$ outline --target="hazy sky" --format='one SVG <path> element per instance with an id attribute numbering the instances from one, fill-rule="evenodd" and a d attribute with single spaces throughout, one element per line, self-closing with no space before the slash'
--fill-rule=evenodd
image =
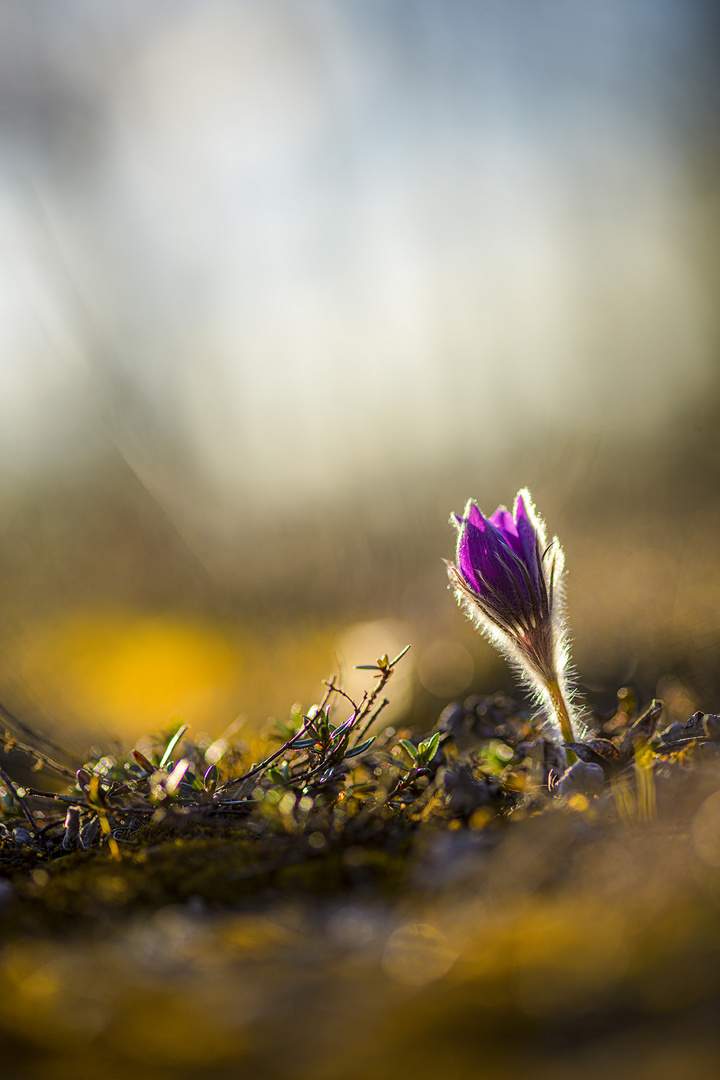
<path id="1" fill-rule="evenodd" d="M 697 147 L 715 123 L 716 87 L 703 4 L 654 0 L 549 0 L 531 5 L 453 0 L 350 0 L 108 3 L 6 4 L 0 26 L 0 441 L 8 470 L 55 460 L 75 442 L 72 432 L 109 407 L 114 433 L 151 478 L 163 439 L 182 438 L 201 477 L 224 490 L 295 499 L 332 492 L 349 478 L 372 480 L 385 468 L 421 469 L 451 453 L 494 454 L 534 425 L 660 431 L 679 403 L 702 399 L 715 373 L 716 300 L 707 268 L 707 213 L 698 185 Z"/>

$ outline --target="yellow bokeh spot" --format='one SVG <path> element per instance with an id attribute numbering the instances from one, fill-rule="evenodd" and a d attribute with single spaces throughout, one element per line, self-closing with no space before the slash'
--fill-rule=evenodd
<path id="1" fill-rule="evenodd" d="M 264 628 L 212 620 L 176 612 L 157 614 L 129 608 L 88 608 L 30 624 L 5 658 L 8 667 L 51 723 L 43 730 L 53 730 L 61 739 L 73 729 L 101 738 L 116 736 L 126 742 L 157 733 L 180 721 L 216 737 L 240 714 L 250 718 L 246 733 L 263 725 L 269 715 L 287 718 L 292 702 L 300 698 L 305 707 L 319 699 L 324 689 L 321 680 L 334 672 L 337 628 L 300 627 Z"/>
<path id="2" fill-rule="evenodd" d="M 158 729 L 175 713 L 192 722 L 205 721 L 236 684 L 242 667 L 241 647 L 212 625 L 199 620 L 127 611 L 85 612 L 36 628 L 31 649 L 23 658 L 23 671 L 46 703 L 54 703 L 59 710 L 83 726 L 108 725 L 122 734 Z"/>

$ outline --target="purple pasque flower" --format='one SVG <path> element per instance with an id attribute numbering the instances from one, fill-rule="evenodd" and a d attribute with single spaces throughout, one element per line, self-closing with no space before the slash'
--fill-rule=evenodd
<path id="1" fill-rule="evenodd" d="M 556 537 L 548 545 L 544 524 L 536 512 L 527 488 L 517 494 L 512 514 L 502 505 L 487 519 L 473 500 L 468 501 L 463 516 L 453 515 L 451 521 L 458 530 L 456 565 L 447 564 L 450 579 L 458 598 L 486 636 L 517 665 L 549 706 L 563 741 L 572 741 L 574 735 L 566 698 L 565 671 L 569 660 L 564 620 L 563 576 L 564 556 Z"/>

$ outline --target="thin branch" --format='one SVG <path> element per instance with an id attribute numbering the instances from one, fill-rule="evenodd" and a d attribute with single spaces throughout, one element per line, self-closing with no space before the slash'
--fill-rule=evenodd
<path id="1" fill-rule="evenodd" d="M 359 733 L 352 747 L 358 746 L 363 740 L 369 730 L 378 718 L 380 714 L 389 703 L 389 699 L 383 698 L 378 707 L 370 716 L 367 722 Z"/>
<path id="2" fill-rule="evenodd" d="M 228 781 L 216 790 L 218 792 L 224 791 L 233 785 L 243 783 L 262 772 L 289 749 L 310 729 L 311 724 L 311 720 L 306 719 L 305 723 L 301 729 L 275 752 L 263 761 L 252 768 L 249 772 L 242 776 Z"/>
<path id="3" fill-rule="evenodd" d="M 6 706 L 0 701 L 0 715 L 13 726 L 22 731 L 24 735 L 33 740 L 41 743 L 64 756 L 72 758 L 64 748 L 46 736 L 41 735 L 23 721 Z M 32 750 L 33 754 L 38 751 Z M 54 762 L 52 767 L 56 767 Z"/>
<path id="4" fill-rule="evenodd" d="M 22 810 L 24 815 L 31 827 L 36 839 L 41 840 L 40 830 L 32 814 L 23 798 L 19 793 L 18 789 L 4 770 L 0 767 L 0 779 L 7 787 Z"/>
<path id="5" fill-rule="evenodd" d="M 71 769 L 58 763 L 37 748 L 21 742 L 11 733 L 6 731 L 4 735 L 0 737 L 3 743 L 3 748 L 6 753 L 19 751 L 27 754 L 46 767 L 69 779 L 75 779 L 76 773 Z M 0 711 L 4 712 L 2 705 L 0 705 Z"/>

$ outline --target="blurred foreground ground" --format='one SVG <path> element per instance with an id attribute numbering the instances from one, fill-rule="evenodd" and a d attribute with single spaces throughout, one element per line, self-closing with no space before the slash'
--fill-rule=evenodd
<path id="1" fill-rule="evenodd" d="M 124 847 L 121 864 L 99 851 L 70 855 L 14 879 L 21 906 L 4 887 L 1 919 L 7 939 L 0 960 L 0 1024 L 5 1075 L 17 1080 L 38 1076 L 59 1080 L 85 1073 L 120 1080 L 142 1071 L 164 1080 L 251 1078 L 341 1080 L 438 1075 L 493 1080 L 507 1077 L 666 1080 L 679 1075 L 712 1080 L 720 1067 L 717 1011 L 720 1000 L 720 771 L 712 745 L 691 770 L 657 774 L 657 816 L 648 822 L 616 787 L 597 799 L 575 796 L 545 811 L 481 828 L 420 829 L 390 888 L 380 886 L 366 848 L 346 847 L 339 864 L 329 849 L 310 866 L 259 867 L 245 879 L 226 873 L 222 890 L 237 897 L 220 905 L 213 895 L 234 857 L 231 839 L 173 853 L 172 844 L 145 848 L 142 874 L 127 875 L 132 849 Z"/>

